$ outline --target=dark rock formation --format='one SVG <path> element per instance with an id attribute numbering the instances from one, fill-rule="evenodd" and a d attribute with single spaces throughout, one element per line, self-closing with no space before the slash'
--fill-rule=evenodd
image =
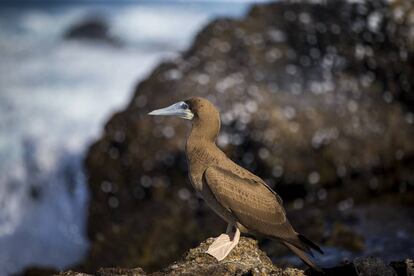
<path id="1" fill-rule="evenodd" d="M 110 45 L 119 46 L 121 45 L 120 40 L 112 36 L 109 31 L 109 27 L 106 21 L 102 18 L 98 16 L 93 16 L 72 26 L 68 29 L 64 35 L 64 38 L 68 40 L 76 40 L 96 42 L 103 42 Z"/>
<path id="2" fill-rule="evenodd" d="M 205 252 L 214 239 L 209 239 L 202 243 L 197 247 L 188 251 L 182 259 L 157 272 L 150 274 L 155 276 L 162 275 L 286 275 L 298 275 L 296 276 L 304 275 L 301 270 L 289 268 L 283 269 L 273 265 L 270 259 L 259 249 L 255 240 L 248 238 L 242 238 L 239 244 L 224 261 L 219 262 Z M 145 275 L 144 271 L 138 268 L 129 270 L 125 269 L 108 268 L 106 269 L 100 269 L 96 275 Z M 78 275 L 74 272 L 66 272 L 59 275 Z"/>
<path id="3" fill-rule="evenodd" d="M 25 271 L 24 272 L 20 274 L 20 273 L 17 275 L 30 276 L 43 276 L 54 275 L 59 274 L 59 271 L 54 268 L 40 267 L 32 267 L 25 269 Z"/>
<path id="4" fill-rule="evenodd" d="M 354 260 L 354 266 L 358 275 L 384 275 L 391 276 L 396 275 L 395 269 L 394 271 L 392 267 L 386 265 L 381 259 L 375 258 L 359 258 Z"/>
<path id="5" fill-rule="evenodd" d="M 325 4 L 279 2 L 254 6 L 243 20 L 217 20 L 208 25 L 197 37 L 192 47 L 178 59 L 162 64 L 144 81 L 139 84 L 128 107 L 112 117 L 106 125 L 103 137 L 91 147 L 86 162 L 91 193 L 91 199 L 88 231 L 92 244 L 91 252 L 81 268 L 93 272 L 100 266 L 142 267 L 149 272 L 163 267 L 205 238 L 216 235 L 226 227 L 193 193 L 186 176 L 186 162 L 183 153 L 188 124 L 176 118 L 150 118 L 146 112 L 192 96 L 202 96 L 211 99 L 222 112 L 223 129 L 218 142 L 230 157 L 262 177 L 281 194 L 288 206 L 306 209 L 291 217 L 292 224 L 318 242 L 330 226 L 326 221 L 328 214 L 334 222 L 339 216 L 334 212 L 342 212 L 361 202 L 374 201 L 380 197 L 382 201 L 413 204 L 414 162 L 414 122 L 412 90 L 414 83 L 413 39 L 408 35 L 410 26 L 404 12 L 412 11 L 378 1 L 351 3 L 344 1 L 329 1 Z M 325 237 L 335 247 L 341 239 Z M 362 240 L 350 246 L 362 250 Z M 321 207 L 313 217 L 311 206 Z M 282 250 L 272 245 L 275 256 Z"/>
<path id="6" fill-rule="evenodd" d="M 182 259 L 157 272 L 147 274 L 140 268 L 129 269 L 121 268 L 102 268 L 92 275 L 102 276 L 112 276 L 129 275 L 133 276 L 144 275 L 160 276 L 167 275 L 198 275 L 203 276 L 226 275 L 230 276 L 237 275 L 267 275 L 290 276 L 319 275 L 334 276 L 348 275 L 346 276 L 377 276 L 400 275 L 412 275 L 413 270 L 412 265 L 412 260 L 407 259 L 405 262 L 396 262 L 390 265 L 384 264 L 382 260 L 377 258 L 361 258 L 355 259 L 353 263 L 342 265 L 337 267 L 324 269 L 325 275 L 310 269 L 305 271 L 292 268 L 281 268 L 274 265 L 264 252 L 259 249 L 256 241 L 252 239 L 242 237 L 240 242 L 225 260 L 218 262 L 216 259 L 205 253 L 209 245 L 213 242 L 212 238 L 202 243 L 197 247 L 188 251 Z M 91 275 L 70 271 L 59 273 L 62 276 L 82 276 Z"/>
<path id="7" fill-rule="evenodd" d="M 257 241 L 252 239 L 243 237 L 238 245 L 225 260 L 219 262 L 211 256 L 205 253 L 209 245 L 212 243 L 213 239 L 211 238 L 201 244 L 197 247 L 188 251 L 182 259 L 157 272 L 149 274 L 155 276 L 168 275 L 282 275 L 286 276 L 293 275 L 297 276 L 304 275 L 302 270 L 289 268 L 283 269 L 273 265 L 270 259 L 258 248 Z M 100 276 L 113 275 L 147 275 L 141 268 L 132 269 L 106 268 L 100 270 L 95 274 Z M 78 274 L 71 272 L 62 272 L 60 275 L 90 275 L 88 274 Z"/>

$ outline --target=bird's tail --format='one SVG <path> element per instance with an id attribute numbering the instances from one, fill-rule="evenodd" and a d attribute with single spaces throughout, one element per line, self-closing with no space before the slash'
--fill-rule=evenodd
<path id="1" fill-rule="evenodd" d="M 320 247 L 310 240 L 304 236 L 300 234 L 297 235 L 297 236 L 302 243 L 306 244 L 307 247 L 317 251 L 321 254 L 324 254 Z"/>
<path id="2" fill-rule="evenodd" d="M 287 247 L 294 253 L 305 263 L 310 267 L 320 272 L 322 272 L 322 270 L 308 257 L 304 251 L 291 244 L 287 242 L 283 242 L 283 244 Z"/>
<path id="3" fill-rule="evenodd" d="M 298 234 L 296 238 L 291 240 L 291 239 L 283 241 L 283 244 L 287 247 L 294 253 L 304 262 L 309 266 L 316 270 L 320 272 L 322 272 L 322 270 L 306 255 L 308 254 L 312 256 L 313 256 L 311 249 L 313 249 L 317 251 L 323 255 L 323 251 L 314 243 L 301 234 Z"/>

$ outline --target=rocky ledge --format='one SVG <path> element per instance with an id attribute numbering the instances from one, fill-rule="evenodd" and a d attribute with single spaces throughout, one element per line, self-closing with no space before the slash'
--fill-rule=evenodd
<path id="1" fill-rule="evenodd" d="M 93 274 L 88 274 L 71 271 L 62 272 L 57 275 L 66 276 L 74 276 L 97 275 L 101 276 L 126 275 L 151 275 L 155 276 L 168 275 L 277 275 L 290 276 L 311 275 L 374 275 L 378 276 L 385 275 L 414 275 L 414 262 L 410 259 L 400 262 L 393 262 L 387 266 L 381 259 L 372 257 L 364 258 L 357 258 L 351 263 L 344 264 L 333 268 L 328 268 L 324 269 L 325 274 L 320 273 L 310 269 L 305 271 L 293 268 L 282 268 L 274 265 L 270 259 L 264 252 L 259 249 L 257 241 L 250 238 L 242 237 L 239 244 L 230 254 L 225 260 L 218 262 L 209 255 L 204 253 L 213 241 L 212 237 L 203 242 L 197 247 L 189 250 L 180 260 L 159 271 L 147 274 L 143 269 L 139 268 L 126 269 L 124 268 L 102 268 Z"/>

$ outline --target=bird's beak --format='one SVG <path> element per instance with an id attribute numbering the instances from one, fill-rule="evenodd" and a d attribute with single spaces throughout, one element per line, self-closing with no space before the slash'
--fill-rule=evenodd
<path id="1" fill-rule="evenodd" d="M 194 115 L 191 111 L 186 103 L 181 101 L 174 104 L 170 106 L 160 109 L 154 110 L 147 114 L 150 115 L 154 115 L 173 116 L 178 116 L 178 117 L 190 120 L 194 117 Z"/>

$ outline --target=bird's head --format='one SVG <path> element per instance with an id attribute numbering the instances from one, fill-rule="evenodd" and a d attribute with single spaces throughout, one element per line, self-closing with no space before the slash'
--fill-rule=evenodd
<path id="1" fill-rule="evenodd" d="M 186 100 L 175 103 L 167 107 L 160 109 L 155 110 L 149 113 L 149 115 L 153 115 L 176 116 L 185 119 L 197 121 L 208 121 L 216 119 L 214 118 L 219 118 L 219 114 L 217 110 L 211 102 L 206 99 L 198 97 L 194 97 Z"/>
<path id="2" fill-rule="evenodd" d="M 215 141 L 217 137 L 220 130 L 220 116 L 218 111 L 213 104 L 209 101 L 203 98 L 198 97 L 194 97 L 187 100 L 178 102 L 170 106 L 160 109 L 155 110 L 149 113 L 149 115 L 177 116 L 181 118 L 187 119 L 192 121 L 194 136 L 195 136 L 201 139 L 207 139 L 213 142 Z"/>

